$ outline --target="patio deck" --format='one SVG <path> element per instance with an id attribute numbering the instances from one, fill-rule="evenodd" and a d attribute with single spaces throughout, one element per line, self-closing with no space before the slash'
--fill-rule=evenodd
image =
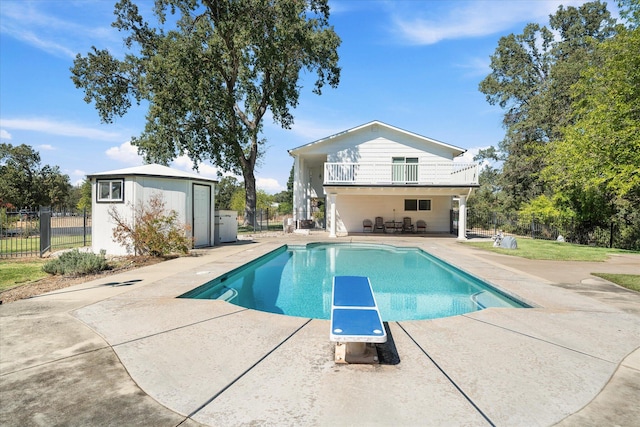
<path id="1" fill-rule="evenodd" d="M 329 241 L 325 232 L 308 236 L 288 235 L 200 250 L 200 256 L 177 259 L 53 292 L 39 297 L 0 306 L 0 425 L 8 425 L 227 425 L 527 425 L 635 425 L 640 418 L 637 402 L 640 389 L 640 308 L 640 295 L 608 284 L 591 284 L 585 265 L 554 264 L 560 280 L 554 281 L 552 268 L 543 263 L 492 255 L 457 243 L 454 238 L 419 235 L 351 236 L 331 241 L 365 241 L 418 247 L 515 295 L 536 307 L 531 309 L 489 309 L 454 317 L 425 321 L 388 322 L 401 362 L 396 365 L 335 365 L 328 321 L 277 315 L 245 309 L 220 301 L 178 299 L 174 297 L 285 243 Z M 614 260 L 616 272 L 637 271 L 640 256 Z"/>

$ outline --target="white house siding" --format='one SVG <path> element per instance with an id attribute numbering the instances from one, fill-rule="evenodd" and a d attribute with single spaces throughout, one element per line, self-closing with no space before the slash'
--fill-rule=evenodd
<path id="1" fill-rule="evenodd" d="M 382 195 L 372 196 L 366 195 L 338 194 L 336 200 L 336 233 L 362 233 L 362 220 L 367 219 L 374 221 L 377 216 L 382 216 L 384 221 L 402 221 L 405 216 L 411 217 L 413 225 L 418 219 L 426 220 L 428 233 L 450 233 L 449 214 L 452 207 L 451 196 L 404 196 Z M 406 198 L 415 199 L 431 199 L 431 211 L 404 211 L 404 202 Z"/>
<path id="2" fill-rule="evenodd" d="M 451 161 L 452 157 L 451 151 L 435 144 L 429 144 L 407 135 L 401 135 L 395 134 L 395 140 L 391 140 L 391 135 L 383 135 L 388 132 L 372 132 L 365 129 L 362 133 L 360 141 L 341 141 L 331 147 L 332 151 L 327 154 L 327 162 L 347 162 L 360 163 L 364 162 L 383 163 L 391 162 L 393 157 L 417 157 L 420 163 Z"/>
<path id="3" fill-rule="evenodd" d="M 124 255 L 128 254 L 125 248 L 113 240 L 113 230 L 116 224 L 108 213 L 110 207 L 114 207 L 125 221 L 132 225 L 134 221 L 134 213 L 136 208 L 149 200 L 154 194 L 160 194 L 165 204 L 164 207 L 165 211 L 173 210 L 177 212 L 177 222 L 192 226 L 193 214 L 192 185 L 195 183 L 211 187 L 211 203 L 210 212 L 213 216 L 214 206 L 213 183 L 205 181 L 201 182 L 188 179 L 177 179 L 148 176 L 126 176 L 114 176 L 124 179 L 124 203 L 95 203 L 96 197 L 96 185 L 92 185 L 92 200 L 94 200 L 94 208 L 92 214 L 92 248 L 95 253 L 104 250 L 109 254 L 118 255 Z M 210 242 L 214 242 L 214 232 L 213 221 L 211 221 L 210 232 Z"/>
<path id="4" fill-rule="evenodd" d="M 97 253 L 104 249 L 108 254 L 119 255 L 127 255 L 126 250 L 113 240 L 113 231 L 115 223 L 109 214 L 110 207 L 115 209 L 123 220 L 133 224 L 134 212 L 126 202 L 136 193 L 137 184 L 128 177 L 125 177 L 123 191 L 124 199 L 124 203 L 96 203 L 97 197 L 96 193 L 97 189 L 96 184 L 92 185 L 92 198 L 93 202 L 92 217 L 92 251 Z"/>

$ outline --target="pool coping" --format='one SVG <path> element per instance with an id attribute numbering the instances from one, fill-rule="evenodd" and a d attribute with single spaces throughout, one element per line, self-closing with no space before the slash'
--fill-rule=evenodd
<path id="1" fill-rule="evenodd" d="M 15 305 L 15 311 L 34 303 L 56 306 L 91 328 L 113 350 L 133 381 L 149 396 L 185 421 L 211 425 L 240 425 L 254 422 L 284 425 L 366 424 L 371 425 L 458 424 L 481 425 L 554 425 L 587 405 L 604 387 L 628 355 L 640 346 L 640 318 L 566 289 L 538 277 L 476 256 L 475 251 L 444 238 L 353 236 L 348 240 L 373 242 L 382 238 L 383 243 L 419 247 L 460 269 L 537 306 L 530 309 L 490 309 L 454 317 L 424 321 L 388 322 L 400 359 L 399 365 L 361 366 L 335 366 L 329 335 L 329 321 L 289 317 L 243 309 L 221 301 L 187 300 L 174 297 L 289 241 L 278 238 L 212 248 L 199 257 L 174 260 L 111 279 L 115 284 L 142 277 L 142 281 L 123 286 L 91 282 Z M 0 359 L 4 380 L 40 365 L 57 361 L 55 352 L 42 350 L 39 358 L 18 361 L 12 348 Z M 325 234 L 294 238 L 296 242 L 329 241 Z M 13 320 L 12 310 L 1 307 L 2 320 Z M 86 340 L 98 349 L 105 345 L 92 337 Z M 631 368 L 640 369 L 635 358 Z M 68 348 L 72 356 L 80 353 Z"/>

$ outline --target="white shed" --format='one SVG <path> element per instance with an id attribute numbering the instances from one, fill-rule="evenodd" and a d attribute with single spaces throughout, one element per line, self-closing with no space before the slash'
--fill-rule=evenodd
<path id="1" fill-rule="evenodd" d="M 190 225 L 195 247 L 203 247 L 212 246 L 214 242 L 214 188 L 217 181 L 191 173 L 155 164 L 102 172 L 88 175 L 92 185 L 92 246 L 94 253 L 104 249 L 108 254 L 119 255 L 128 255 L 126 248 L 113 240 L 114 223 L 108 212 L 113 205 L 124 218 L 129 217 L 132 224 L 136 206 L 146 202 L 154 195 L 160 194 L 167 210 L 175 210 L 178 214 L 178 222 Z"/>

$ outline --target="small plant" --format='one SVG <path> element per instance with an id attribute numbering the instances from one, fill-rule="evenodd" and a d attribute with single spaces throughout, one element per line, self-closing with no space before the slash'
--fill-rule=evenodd
<path id="1" fill-rule="evenodd" d="M 108 269 L 108 265 L 105 256 L 105 251 L 101 251 L 99 255 L 92 253 L 82 253 L 76 249 L 64 253 L 57 258 L 47 262 L 43 266 L 43 270 L 49 274 L 71 276 L 79 276 L 96 273 Z"/>
<path id="2" fill-rule="evenodd" d="M 164 256 L 175 253 L 188 253 L 194 241 L 186 235 L 190 227 L 186 224 L 180 224 L 177 219 L 178 215 L 175 210 L 166 211 L 164 202 L 160 194 L 154 194 L 147 203 L 137 205 L 134 211 L 134 219 L 130 223 L 113 205 L 109 210 L 109 215 L 116 225 L 113 231 L 114 240 L 127 248 L 128 251 L 138 255 Z"/>

